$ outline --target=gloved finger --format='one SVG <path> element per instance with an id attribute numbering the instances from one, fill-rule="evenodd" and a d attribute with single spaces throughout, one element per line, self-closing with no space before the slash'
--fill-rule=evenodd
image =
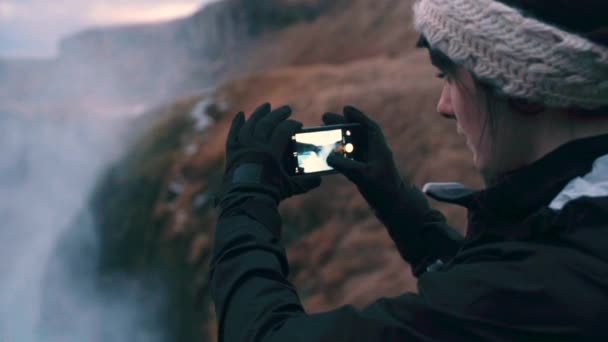
<path id="1" fill-rule="evenodd" d="M 257 123 L 271 111 L 271 105 L 268 103 L 264 103 L 255 110 L 245 124 L 248 134 L 253 134 Z"/>
<path id="2" fill-rule="evenodd" d="M 292 111 L 289 106 L 283 106 L 271 112 L 259 121 L 255 128 L 254 135 L 256 138 L 266 139 L 271 136 L 271 135 L 274 130 L 281 122 L 285 120 L 291 115 Z"/>
<path id="3" fill-rule="evenodd" d="M 302 126 L 301 122 L 293 120 L 285 120 L 279 124 L 273 132 L 270 141 L 271 145 L 281 153 L 286 149 L 287 145 L 291 140 L 292 136 L 300 130 Z"/>
<path id="4" fill-rule="evenodd" d="M 326 160 L 327 164 L 332 167 L 336 170 L 346 175 L 354 173 L 358 173 L 363 171 L 368 168 L 368 164 L 347 158 L 338 153 L 333 152 L 329 155 Z"/>
<path id="5" fill-rule="evenodd" d="M 329 113 L 325 113 L 322 117 L 322 119 L 325 125 L 329 125 L 342 124 L 348 123 L 347 119 L 342 115 L 334 113 L 328 112 Z"/>
<path id="6" fill-rule="evenodd" d="M 292 185 L 292 189 L 293 195 L 303 194 L 311 190 L 320 186 L 322 182 L 321 176 L 298 176 L 296 177 L 291 177 L 290 181 Z"/>
<path id="7" fill-rule="evenodd" d="M 243 125 L 245 121 L 244 114 L 243 112 L 238 112 L 232 120 L 232 124 L 229 131 L 226 144 L 226 149 L 229 150 L 237 146 L 238 142 L 238 138 L 239 132 Z"/>
<path id="8" fill-rule="evenodd" d="M 349 122 L 354 122 L 359 123 L 366 127 L 375 129 L 379 129 L 379 125 L 374 121 L 367 116 L 362 112 L 356 108 L 352 106 L 346 106 L 343 111 L 345 116 Z"/>

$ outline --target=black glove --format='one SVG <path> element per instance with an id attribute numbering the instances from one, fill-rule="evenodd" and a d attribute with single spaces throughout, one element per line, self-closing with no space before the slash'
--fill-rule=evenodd
<path id="1" fill-rule="evenodd" d="M 368 160 L 364 162 L 355 161 L 338 154 L 330 154 L 326 162 L 345 176 L 356 185 L 359 191 L 378 217 L 384 224 L 404 259 L 412 264 L 415 275 L 419 275 L 431 263 L 440 258 L 446 259 L 455 254 L 460 245 L 460 239 L 455 230 L 447 225 L 444 214 L 430 207 L 427 198 L 419 189 L 409 182 L 402 179 L 393 159 L 393 155 L 378 124 L 354 107 L 348 106 L 344 108 L 344 115 L 333 113 L 324 113 L 323 122 L 328 125 L 334 124 L 355 123 L 361 124 L 368 144 Z"/>
<path id="2" fill-rule="evenodd" d="M 369 118 L 357 109 L 348 105 L 344 110 L 344 115 L 333 113 L 327 113 L 323 114 L 323 120 L 326 125 L 352 123 L 358 123 L 362 125 L 363 130 L 368 147 L 368 159 L 365 163 L 346 158 L 338 153 L 333 153 L 328 156 L 327 163 L 345 176 L 358 187 L 360 192 L 373 209 L 381 207 L 384 202 L 396 194 L 402 181 L 393 159 L 393 155 L 378 124 Z"/>
<path id="3" fill-rule="evenodd" d="M 292 111 L 287 105 L 272 111 L 270 104 L 266 103 L 256 109 L 249 119 L 245 121 L 244 112 L 239 112 L 233 120 L 228 136 L 226 146 L 226 164 L 222 188 L 216 200 L 216 204 L 220 206 L 224 213 L 236 207 L 252 197 L 260 199 L 272 205 L 276 205 L 285 198 L 304 193 L 321 185 L 321 178 L 317 176 L 308 176 L 290 177 L 284 168 L 283 161 L 288 144 L 295 133 L 302 127 L 302 123 L 294 120 L 287 120 Z"/>

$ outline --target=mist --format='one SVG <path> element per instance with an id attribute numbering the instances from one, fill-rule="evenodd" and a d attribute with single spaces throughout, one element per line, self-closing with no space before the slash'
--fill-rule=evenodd
<path id="1" fill-rule="evenodd" d="M 99 274 L 99 234 L 87 204 L 96 182 L 104 171 L 123 154 L 130 120 L 162 101 L 178 94 L 164 89 L 164 79 L 151 72 L 136 72 L 142 77 L 131 84 L 125 72 L 132 65 L 141 65 L 137 52 L 129 52 L 117 63 L 107 55 L 94 56 L 98 49 L 77 45 L 68 54 L 45 59 L 0 61 L 0 341 L 32 342 L 37 341 L 111 341 L 168 341 L 171 335 L 163 323 L 167 310 L 167 292 L 161 279 L 153 275 Z M 0 1 L 0 23 L 3 27 L 0 55 L 52 56 L 49 46 L 55 47 L 57 36 L 97 21 L 87 18 L 75 18 L 67 27 L 60 19 L 72 10 L 103 3 L 111 15 L 114 3 L 109 1 L 72 1 L 50 2 L 41 0 L 19 1 Z M 183 53 L 166 47 L 163 58 L 178 64 Z M 33 18 L 19 21 L 20 11 L 28 7 Z M 153 58 L 148 58 L 142 70 L 158 68 Z M 33 17 L 46 15 L 43 10 L 48 7 L 47 15 L 57 17 L 36 21 Z M 173 77 L 182 70 L 176 68 L 165 73 Z M 118 12 L 122 23 L 127 11 Z M 134 1 L 141 6 L 147 1 Z"/>
<path id="2" fill-rule="evenodd" d="M 178 0 L 174 1 L 162 0 L 90 0 L 86 1 L 76 0 L 61 0 L 57 1 L 41 0 L 0 0 L 0 57 L 23 58 L 51 58 L 58 54 L 57 43 L 61 38 L 87 28 L 125 24 L 156 22 L 188 16 L 205 4 L 212 2 L 217 0 Z"/>
<path id="3" fill-rule="evenodd" d="M 25 119 L 3 114 L 0 120 L 0 154 L 2 158 L 0 169 L 0 302 L 0 341 L 162 341 L 164 333 L 158 324 L 153 328 L 145 322 L 155 319 L 151 315 L 162 308 L 162 289 L 153 282 L 146 285 L 152 290 L 159 291 L 155 295 L 156 300 L 141 301 L 136 279 L 126 276 L 113 280 L 112 292 L 98 287 L 96 268 L 98 253 L 95 228 L 86 208 L 87 198 L 101 170 L 120 151 L 115 136 L 117 122 L 89 120 L 66 122 L 43 118 Z"/>

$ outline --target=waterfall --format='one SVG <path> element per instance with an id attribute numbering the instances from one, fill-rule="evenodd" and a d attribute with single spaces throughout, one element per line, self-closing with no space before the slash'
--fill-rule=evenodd
<path id="1" fill-rule="evenodd" d="M 159 327 L 151 327 L 146 317 L 156 304 L 153 299 L 143 303 L 135 280 L 124 277 L 116 279 L 112 286 L 115 291 L 102 293 L 95 287 L 96 236 L 93 224 L 87 214 L 87 201 L 95 182 L 103 169 L 122 147 L 116 138 L 116 123 L 110 120 L 84 119 L 21 118 L 0 113 L 0 341 L 22 342 L 87 341 L 160 341 Z M 153 293 L 149 298 L 161 298 L 161 293 Z M 151 284 L 150 291 L 157 289 Z"/>

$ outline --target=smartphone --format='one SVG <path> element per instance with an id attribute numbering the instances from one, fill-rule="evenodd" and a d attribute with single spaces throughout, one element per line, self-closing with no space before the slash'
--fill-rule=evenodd
<path id="1" fill-rule="evenodd" d="M 291 176 L 313 175 L 322 175 L 336 173 L 338 172 L 326 163 L 326 158 L 334 151 L 341 153 L 344 157 L 359 161 L 365 162 L 367 158 L 366 155 L 366 139 L 363 139 L 362 125 L 355 123 L 350 124 L 330 125 L 325 126 L 302 129 L 293 136 L 288 147 L 285 158 L 285 167 L 287 171 Z"/>

